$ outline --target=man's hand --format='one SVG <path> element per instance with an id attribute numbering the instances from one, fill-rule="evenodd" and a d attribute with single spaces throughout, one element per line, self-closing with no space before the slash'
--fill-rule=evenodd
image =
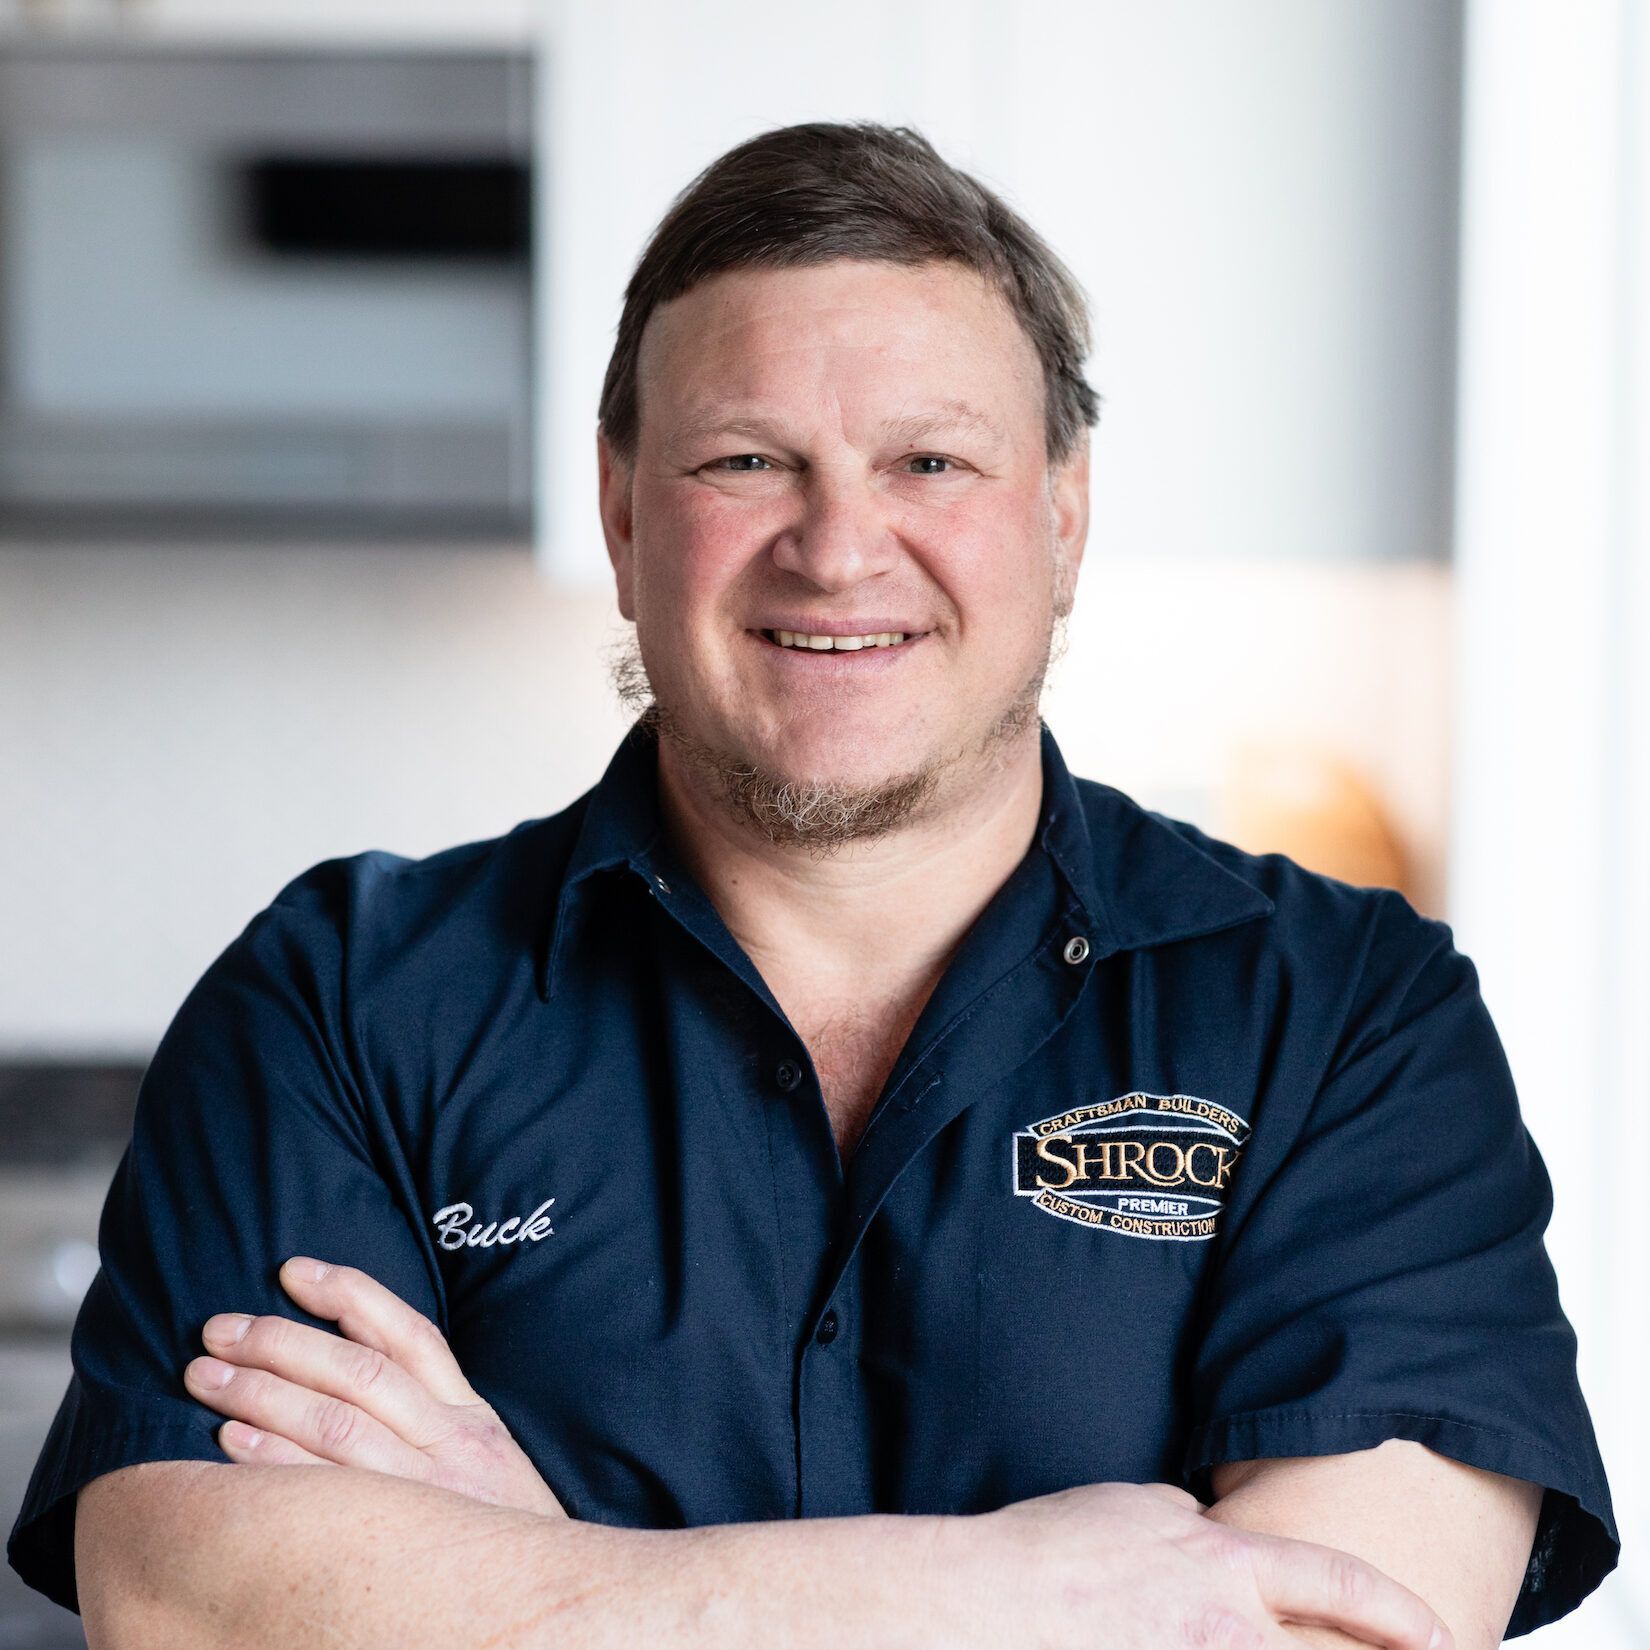
<path id="1" fill-rule="evenodd" d="M 1454 1650 L 1449 1631 L 1426 1603 L 1377 1568 L 1349 1554 L 1315 1543 L 1230 1529 L 1208 1518 L 1194 1496 L 1171 1484 L 1105 1483 L 1081 1486 L 1011 1504 L 992 1513 L 949 1520 L 946 1525 L 963 1548 L 955 1586 L 973 1594 L 971 1616 L 979 1621 L 981 1643 L 1035 1642 L 1055 1650 L 1082 1650 L 1100 1643 L 1112 1650 L 1161 1650 L 1170 1645 L 1217 1645 L 1252 1650 L 1298 1650 L 1299 1642 L 1282 1624 L 1292 1622 L 1337 1627 L 1363 1643 L 1393 1650 Z"/>
<path id="2" fill-rule="evenodd" d="M 201 1401 L 232 1418 L 219 1429 L 219 1444 L 232 1461 L 274 1465 L 348 1465 L 436 1485 L 483 1502 L 562 1519 L 567 1515 L 491 1406 L 472 1389 L 437 1326 L 364 1271 L 334 1264 L 315 1277 L 316 1261 L 293 1256 L 281 1267 L 281 1284 L 304 1311 L 339 1323 L 341 1336 L 284 1317 L 223 1313 L 206 1320 L 201 1338 L 214 1355 L 191 1360 L 183 1372 L 188 1390 Z"/>

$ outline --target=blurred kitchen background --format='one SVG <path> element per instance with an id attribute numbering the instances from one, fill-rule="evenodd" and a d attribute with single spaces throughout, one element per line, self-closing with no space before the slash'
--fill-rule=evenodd
<path id="1" fill-rule="evenodd" d="M 723 0 L 0 0 L 0 1505 L 7 1528 L 68 1374 L 67 1328 L 96 1263 L 96 1221 L 148 1054 L 198 974 L 285 881 L 315 860 L 374 847 L 417 856 L 559 809 L 594 782 L 628 720 L 607 682 L 607 649 L 622 634 L 596 514 L 594 409 L 630 266 L 672 195 L 724 148 L 767 127 L 812 118 L 902 120 L 1011 199 L 1055 245 L 1090 293 L 1096 327 L 1092 529 L 1069 643 L 1045 709 L 1074 769 L 1255 849 L 1278 849 L 1350 881 L 1398 886 L 1475 958 L 1557 1192 L 1550 1239 L 1624 1529 L 1624 1565 L 1575 1616 L 1538 1636 L 1546 1647 L 1650 1645 L 1643 1386 L 1650 1231 L 1636 1171 L 1650 1145 L 1650 328 L 1650 18 L 1634 0 L 954 0 L 744 8 Z M 78 1622 L 0 1569 L 0 1650 L 82 1645 Z"/>

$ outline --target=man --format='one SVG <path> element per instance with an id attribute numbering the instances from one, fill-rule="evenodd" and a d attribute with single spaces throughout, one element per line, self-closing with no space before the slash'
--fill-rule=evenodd
<path id="1" fill-rule="evenodd" d="M 1493 1644 L 1573 1608 L 1616 1560 L 1610 1501 L 1541 1238 L 1551 1201 L 1469 962 L 1405 901 L 1242 852 L 1068 772 L 1037 705 L 1074 591 L 1087 525 L 1086 325 L 1079 289 L 1030 228 L 908 130 L 817 123 L 765 134 L 723 156 L 672 206 L 629 284 L 598 435 L 603 526 L 636 647 L 616 673 L 639 715 L 599 785 L 561 813 L 417 862 L 370 852 L 298 876 L 206 972 L 157 1050 L 103 1221 L 101 1270 L 74 1329 L 75 1373 L 12 1538 L 12 1562 L 110 1644 L 1081 1645 Z"/>

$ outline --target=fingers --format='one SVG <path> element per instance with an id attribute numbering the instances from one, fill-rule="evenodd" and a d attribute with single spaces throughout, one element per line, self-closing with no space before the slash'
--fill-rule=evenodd
<path id="1" fill-rule="evenodd" d="M 470 1385 L 437 1326 L 364 1270 L 342 1265 L 326 1265 L 319 1280 L 311 1275 L 318 1263 L 307 1257 L 290 1257 L 279 1270 L 283 1287 L 300 1306 L 315 1316 L 335 1321 L 348 1340 L 379 1351 L 407 1372 L 431 1395 L 445 1404 L 476 1404 L 482 1401 Z"/>
<path id="2" fill-rule="evenodd" d="M 1338 1628 L 1368 1643 L 1392 1650 L 1454 1650 L 1449 1630 L 1423 1600 L 1371 1564 L 1338 1549 L 1309 1542 L 1265 1536 L 1250 1536 L 1253 1572 L 1265 1606 L 1278 1618 Z"/>
<path id="3" fill-rule="evenodd" d="M 410 1478 L 428 1477 L 428 1458 L 375 1418 L 345 1400 L 315 1392 L 262 1369 L 242 1368 L 210 1358 L 198 1358 L 185 1367 L 184 1377 L 191 1394 L 221 1413 L 267 1433 L 275 1433 L 324 1460 Z M 224 1370 L 232 1376 L 225 1384 L 213 1384 Z"/>
<path id="4" fill-rule="evenodd" d="M 224 1422 L 217 1435 L 220 1446 L 233 1461 L 263 1465 L 317 1465 L 330 1466 L 340 1464 L 317 1456 L 277 1434 L 251 1427 L 240 1421 L 233 1420 Z"/>
<path id="5" fill-rule="evenodd" d="M 447 1431 L 446 1409 L 411 1375 L 381 1353 L 330 1332 L 275 1315 L 217 1314 L 203 1326 L 202 1341 L 217 1360 L 237 1368 L 268 1371 L 312 1393 L 328 1395 L 356 1405 L 414 1447 L 425 1448 Z"/>
<path id="6" fill-rule="evenodd" d="M 1158 1493 L 1162 1499 L 1171 1504 L 1186 1508 L 1204 1509 L 1206 1504 L 1202 1502 L 1190 1491 L 1178 1485 L 1161 1481 L 1144 1483 L 1141 1488 Z"/>
<path id="7" fill-rule="evenodd" d="M 205 1403 L 252 1426 L 265 1426 L 328 1458 L 390 1470 L 388 1462 L 415 1453 L 447 1432 L 446 1411 L 415 1379 L 381 1352 L 288 1317 L 247 1317 L 246 1313 L 224 1312 L 207 1319 L 200 1338 L 216 1356 L 191 1360 L 183 1371 L 186 1387 Z"/>

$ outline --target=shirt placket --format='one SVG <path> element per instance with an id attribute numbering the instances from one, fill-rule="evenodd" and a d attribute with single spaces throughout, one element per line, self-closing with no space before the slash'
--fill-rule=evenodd
<path id="1" fill-rule="evenodd" d="M 645 855 L 636 866 L 667 910 L 750 989 L 767 1010 L 770 1040 L 756 1067 L 768 1101 L 768 1153 L 777 1232 L 795 1446 L 796 1517 L 846 1516 L 871 1510 L 874 1502 L 868 1402 L 859 1371 L 865 1290 L 881 1281 L 863 1277 L 861 1239 L 891 1187 L 939 1130 L 1052 1036 L 1076 1004 L 1092 965 L 1109 952 L 1085 908 L 1044 854 L 1032 852 L 970 931 L 911 1035 L 844 1172 L 811 1058 L 768 987 L 704 895 L 674 862 Z"/>
<path id="2" fill-rule="evenodd" d="M 1079 999 L 1094 961 L 1104 954 L 1079 901 L 1057 897 L 1051 870 L 1044 861 L 1042 887 L 1024 890 L 965 944 L 902 1056 L 843 1175 L 839 1225 L 817 1274 L 817 1291 L 798 1338 L 795 1394 L 798 1517 L 846 1516 L 876 1510 L 870 1400 L 860 1372 L 866 1291 L 893 1286 L 890 1280 L 865 1276 L 863 1236 L 900 1175 L 919 1171 L 923 1150 L 941 1130 L 1056 1033 Z M 791 1132 L 797 1132 L 804 1119 L 792 1117 Z"/>

